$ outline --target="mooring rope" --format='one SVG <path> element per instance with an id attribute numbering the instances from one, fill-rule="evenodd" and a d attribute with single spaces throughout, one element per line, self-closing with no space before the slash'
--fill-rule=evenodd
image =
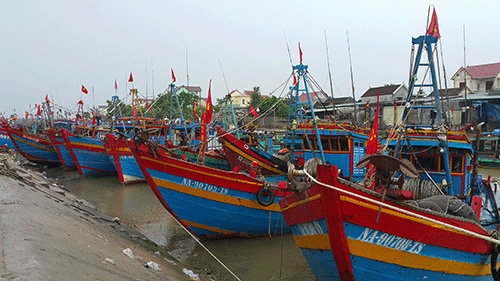
<path id="1" fill-rule="evenodd" d="M 469 230 L 458 227 L 415 213 L 398 207 L 363 196 L 343 189 L 320 182 L 307 172 L 306 170 L 301 171 L 314 182 L 322 186 L 332 189 L 341 193 L 344 193 L 357 198 L 365 200 L 371 203 L 377 204 L 384 207 L 421 219 L 425 220 L 456 231 L 484 240 L 497 245 L 500 245 L 500 240 L 487 236 L 476 233 Z"/>
<path id="2" fill-rule="evenodd" d="M 204 245 L 201 242 L 198 238 L 181 223 L 176 219 L 178 218 L 174 218 L 174 219 L 195 241 L 211 256 L 225 269 L 237 280 L 241 281 L 241 279 L 233 272 L 219 259 Z"/>

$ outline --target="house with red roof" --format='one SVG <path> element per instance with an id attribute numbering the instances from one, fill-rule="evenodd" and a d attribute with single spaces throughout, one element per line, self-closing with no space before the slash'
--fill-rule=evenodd
<path id="1" fill-rule="evenodd" d="M 464 88 L 465 86 L 473 92 L 470 94 L 483 94 L 491 91 L 500 89 L 500 62 L 498 63 L 494 63 L 462 67 L 451 77 L 455 88 Z"/>

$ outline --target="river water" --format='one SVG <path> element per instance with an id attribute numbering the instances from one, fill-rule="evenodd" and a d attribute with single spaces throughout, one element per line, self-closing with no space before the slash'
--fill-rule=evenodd
<path id="1" fill-rule="evenodd" d="M 288 234 L 281 237 L 270 237 L 243 239 L 228 239 L 209 241 L 202 241 L 203 247 L 196 242 L 177 222 L 164 208 L 154 194 L 148 184 L 138 184 L 126 186 L 122 186 L 117 177 L 83 178 L 75 171 L 64 171 L 59 168 L 49 168 L 45 170 L 47 177 L 57 178 L 64 188 L 77 197 L 84 199 L 92 204 L 100 211 L 112 217 L 118 217 L 123 223 L 135 226 L 149 239 L 160 245 L 164 245 L 168 251 L 173 257 L 194 269 L 208 269 L 227 280 L 236 280 L 225 267 L 234 273 L 241 280 L 284 280 L 304 281 L 315 280 L 300 250 L 295 244 L 292 236 Z M 220 262 L 207 252 L 210 251 Z"/>

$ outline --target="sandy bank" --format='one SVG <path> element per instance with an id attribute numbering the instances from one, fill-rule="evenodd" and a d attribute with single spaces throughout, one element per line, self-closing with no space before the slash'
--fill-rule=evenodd
<path id="1" fill-rule="evenodd" d="M 159 247 L 142 236 L 132 228 L 122 225 L 110 218 L 98 213 L 82 201 L 57 187 L 57 183 L 52 182 L 41 175 L 20 167 L 10 161 L 0 161 L 0 274 L 1 280 L 118 280 L 192 280 L 183 271 L 184 267 L 173 259 Z M 212 279 L 207 277 L 200 280 Z"/>

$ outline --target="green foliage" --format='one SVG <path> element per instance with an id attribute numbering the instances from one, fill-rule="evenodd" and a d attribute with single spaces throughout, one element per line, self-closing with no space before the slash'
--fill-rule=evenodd
<path id="1" fill-rule="evenodd" d="M 261 113 L 265 112 L 269 112 L 267 114 L 271 116 L 275 114 L 275 116 L 282 118 L 286 118 L 288 115 L 288 103 L 274 96 L 270 96 L 262 100 L 259 107 Z M 274 105 L 274 110 L 270 108 Z"/>
<path id="2" fill-rule="evenodd" d="M 256 86 L 253 88 L 253 92 L 250 97 L 250 106 L 251 104 L 254 108 L 258 108 L 260 105 L 262 101 L 262 97 L 260 91 L 260 87 Z"/>

